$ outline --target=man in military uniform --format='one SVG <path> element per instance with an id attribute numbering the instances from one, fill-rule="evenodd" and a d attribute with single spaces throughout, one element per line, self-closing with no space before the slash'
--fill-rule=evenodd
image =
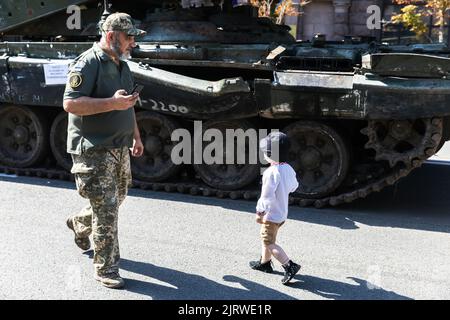
<path id="1" fill-rule="evenodd" d="M 141 156 L 144 148 L 140 136 L 133 107 L 138 99 L 138 93 L 132 94 L 133 80 L 131 72 L 126 62 L 135 43 L 134 37 L 146 33 L 134 26 L 131 17 L 124 13 L 116 13 L 109 16 L 102 25 L 102 37 L 98 43 L 75 59 L 70 67 L 68 79 L 64 95 L 64 109 L 69 113 L 67 151 L 72 156 L 73 162 L 72 172 L 75 176 L 78 193 L 83 197 L 89 199 L 90 204 L 80 212 L 67 219 L 67 225 L 75 234 L 75 243 L 82 249 L 87 251 L 90 247 L 89 234 L 93 235 L 95 279 L 105 286 L 111 288 L 123 288 L 124 282 L 119 273 L 118 210 L 126 196 L 131 180 L 129 150 L 134 157 Z"/>

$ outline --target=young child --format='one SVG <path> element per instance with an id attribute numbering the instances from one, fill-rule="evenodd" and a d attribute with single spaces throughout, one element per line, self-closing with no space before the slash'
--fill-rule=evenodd
<path id="1" fill-rule="evenodd" d="M 286 253 L 280 246 L 276 244 L 276 238 L 278 230 L 284 223 L 288 215 L 288 199 L 289 193 L 293 192 L 298 188 L 298 184 L 295 171 L 290 165 L 286 163 L 289 146 L 289 141 L 286 134 L 279 132 L 273 132 L 260 141 L 260 148 L 263 153 L 266 160 L 270 163 L 270 167 L 263 173 L 261 195 L 256 207 L 256 222 L 261 224 L 262 255 L 259 261 L 250 261 L 250 268 L 269 273 L 273 272 L 271 259 L 272 255 L 281 263 L 285 271 L 284 276 L 281 282 L 286 285 L 295 275 L 300 270 L 300 266 L 289 259 Z"/>

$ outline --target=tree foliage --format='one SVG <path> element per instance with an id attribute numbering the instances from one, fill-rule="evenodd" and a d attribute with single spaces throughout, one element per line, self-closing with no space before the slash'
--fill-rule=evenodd
<path id="1" fill-rule="evenodd" d="M 311 1 L 307 0 L 300 0 L 298 4 L 294 4 L 292 0 L 279 0 L 279 2 L 275 2 L 275 0 L 249 0 L 250 4 L 258 9 L 258 17 L 267 17 L 272 19 L 278 24 L 282 24 L 285 16 L 298 16 L 300 13 L 299 8 L 306 5 Z"/>
<path id="2" fill-rule="evenodd" d="M 393 0 L 394 4 L 404 5 L 400 13 L 392 17 L 392 22 L 397 23 L 401 23 L 407 27 L 410 30 L 414 32 L 419 36 L 427 36 L 427 26 L 425 18 L 428 17 L 433 16 L 436 26 L 439 26 L 439 42 L 444 42 L 444 28 L 446 22 L 450 16 L 450 0 Z"/>

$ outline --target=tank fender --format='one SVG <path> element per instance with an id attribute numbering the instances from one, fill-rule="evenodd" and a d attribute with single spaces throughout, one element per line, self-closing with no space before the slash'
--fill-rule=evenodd
<path id="1" fill-rule="evenodd" d="M 16 57 L 10 57 L 8 61 L 8 76 L 10 83 L 10 94 L 11 102 L 17 104 L 61 107 L 67 74 L 68 66 L 71 61 L 70 59 L 41 59 L 18 56 Z M 47 71 L 47 78 L 45 75 L 45 65 L 52 65 L 58 67 L 56 78 L 52 70 Z"/>
<path id="2" fill-rule="evenodd" d="M 190 77 L 141 64 L 129 61 L 128 64 L 133 74 L 135 82 L 144 85 L 144 89 L 141 93 L 141 107 L 145 109 L 173 115 L 191 118 L 208 119 L 220 117 L 230 119 L 244 118 L 257 115 L 256 106 L 249 84 L 240 77 L 222 79 L 218 81 L 209 81 Z"/>
<path id="3" fill-rule="evenodd" d="M 354 91 L 360 92 L 361 102 L 365 111 L 365 117 L 368 119 L 395 119 L 399 120 L 406 119 L 438 117 L 450 116 L 450 80 L 442 79 L 423 79 L 413 78 L 385 77 L 373 74 L 366 74 L 364 75 L 355 75 L 354 80 Z"/>

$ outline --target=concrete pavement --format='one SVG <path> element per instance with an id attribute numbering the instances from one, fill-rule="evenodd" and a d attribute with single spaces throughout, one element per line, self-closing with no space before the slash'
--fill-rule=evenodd
<path id="1" fill-rule="evenodd" d="M 302 269 L 290 287 L 280 284 L 282 267 L 275 263 L 276 274 L 265 274 L 248 269 L 248 261 L 259 257 L 258 225 L 254 221 L 254 202 L 240 201 L 136 190 L 132 190 L 121 208 L 119 223 L 122 275 L 126 280 L 125 290 L 113 290 L 102 287 L 93 279 L 92 252 L 82 253 L 73 242 L 73 235 L 64 224 L 67 215 L 77 211 L 86 203 L 76 192 L 73 183 L 35 178 L 0 176 L 0 214 L 2 221 L 0 260 L 0 299 L 154 299 L 158 300 L 187 299 L 275 299 L 450 299 L 450 199 L 448 192 L 450 185 L 450 167 L 426 165 L 387 190 L 345 206 L 321 209 L 291 207 L 288 221 L 280 231 L 279 242 L 292 258 L 302 264 Z"/>

